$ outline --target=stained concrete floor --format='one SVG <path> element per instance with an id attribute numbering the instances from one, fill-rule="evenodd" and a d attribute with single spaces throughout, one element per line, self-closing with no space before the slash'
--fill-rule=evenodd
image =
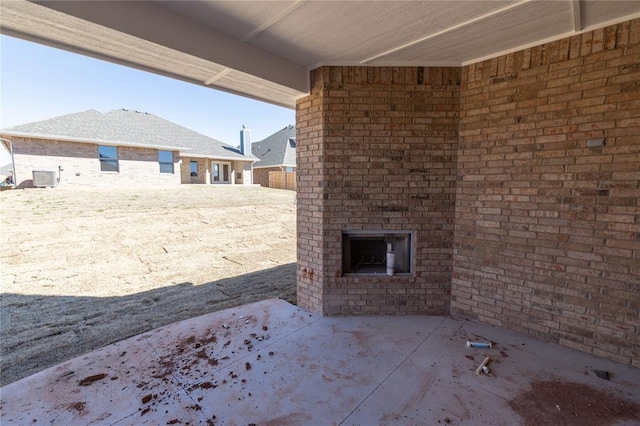
<path id="1" fill-rule="evenodd" d="M 275 298 L 172 324 L 89 353 L 0 388 L 0 421 L 2 425 L 48 424 L 71 425 L 209 424 L 230 425 L 392 425 L 482 424 L 501 425 L 536 424 L 535 419 L 521 417 L 508 403 L 538 380 L 554 380 L 588 385 L 628 401 L 640 404 L 640 370 L 634 369 L 488 325 L 454 317 L 322 317 Z M 491 349 L 467 348 L 466 340 L 495 342 Z M 476 369 L 488 355 L 490 374 L 475 374 Z M 611 380 L 599 379 L 592 370 L 608 371 Z M 639 419 L 623 419 L 614 424 L 638 424 Z M 570 409 L 556 404 L 557 411 Z"/>

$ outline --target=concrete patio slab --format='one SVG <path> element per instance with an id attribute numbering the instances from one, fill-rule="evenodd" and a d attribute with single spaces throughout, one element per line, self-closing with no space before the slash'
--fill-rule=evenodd
<path id="1" fill-rule="evenodd" d="M 575 423 L 559 417 L 558 424 L 640 424 L 640 371 L 625 366 L 488 325 L 454 317 L 322 317 L 280 300 L 271 299 L 175 323 L 86 354 L 1 388 L 0 419 L 3 425 L 48 423 L 66 425 L 85 424 L 114 425 L 163 424 L 275 425 L 470 424 L 506 425 L 543 423 L 550 416 L 570 413 Z M 540 382 L 570 384 L 576 389 L 593 389 L 610 399 L 598 399 L 613 415 L 585 422 L 579 407 L 556 400 L 550 407 L 540 407 L 538 420 L 513 402 Z M 467 347 L 466 340 L 492 342 L 492 348 L 478 349 Z M 490 358 L 488 375 L 474 373 L 486 356 Z M 595 369 L 609 372 L 610 380 L 599 378 L 593 373 Z"/>

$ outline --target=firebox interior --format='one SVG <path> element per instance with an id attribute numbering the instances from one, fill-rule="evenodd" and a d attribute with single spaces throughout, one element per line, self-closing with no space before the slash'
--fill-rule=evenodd
<path id="1" fill-rule="evenodd" d="M 348 231 L 342 233 L 343 265 L 343 274 L 386 274 L 388 254 L 393 253 L 395 258 L 393 266 L 393 274 L 411 274 L 411 232 L 357 231 Z"/>

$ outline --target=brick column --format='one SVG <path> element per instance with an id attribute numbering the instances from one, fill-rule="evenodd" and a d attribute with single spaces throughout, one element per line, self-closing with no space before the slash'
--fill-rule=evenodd
<path id="1" fill-rule="evenodd" d="M 346 314 L 445 313 L 449 310 L 452 257 L 455 178 L 459 108 L 460 68 L 324 67 L 311 72 L 311 94 L 297 103 L 298 197 L 298 302 L 303 307 L 329 315 Z M 414 250 L 413 273 L 409 276 L 349 276 L 342 273 L 342 232 L 349 230 L 381 230 L 414 231 Z"/>
<path id="2" fill-rule="evenodd" d="M 311 72 L 311 95 L 299 100 L 296 107 L 296 146 L 298 167 L 297 173 L 297 300 L 299 305 L 314 312 L 324 312 L 323 269 L 324 245 L 321 237 L 324 224 L 323 208 L 324 204 L 324 128 L 324 99 L 327 93 L 323 86 L 321 69 Z"/>

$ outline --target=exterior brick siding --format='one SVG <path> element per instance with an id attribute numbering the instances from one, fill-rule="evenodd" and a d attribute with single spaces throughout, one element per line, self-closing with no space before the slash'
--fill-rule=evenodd
<path id="1" fill-rule="evenodd" d="M 274 171 L 280 171 L 282 167 L 276 166 L 272 167 L 264 168 L 253 168 L 253 179 L 254 179 L 253 183 L 259 185 L 263 187 L 269 187 L 269 172 Z"/>
<path id="2" fill-rule="evenodd" d="M 16 169 L 16 183 L 18 187 L 32 187 L 32 170 L 45 170 L 58 171 L 59 166 L 63 167 L 59 186 L 126 186 L 171 185 L 180 184 L 180 173 L 177 153 L 174 153 L 174 173 L 159 173 L 158 151 L 154 149 L 142 148 L 118 147 L 119 172 L 101 172 L 98 154 L 98 145 L 93 144 L 26 138 L 12 137 L 13 146 Z"/>
<path id="3" fill-rule="evenodd" d="M 181 184 L 205 184 L 209 182 L 210 176 L 208 169 L 210 166 L 211 161 L 206 159 L 200 158 L 195 158 L 183 157 L 180 165 L 181 171 Z M 190 165 L 191 161 L 197 162 L 197 176 L 191 176 L 191 172 Z"/>
<path id="4" fill-rule="evenodd" d="M 252 164 L 248 162 L 235 161 L 233 164 L 234 173 L 236 174 L 235 181 L 236 184 L 253 185 L 253 173 Z M 238 178 L 238 173 L 240 174 L 240 178 Z"/>
<path id="5" fill-rule="evenodd" d="M 460 68 L 323 67 L 311 72 L 311 93 L 297 103 L 298 201 L 298 302 L 303 307 L 326 314 L 457 313 L 640 368 L 640 19 L 636 19 Z M 416 230 L 415 277 L 360 277 L 341 275 L 341 231 L 357 229 Z M 586 148 L 587 139 L 606 138 L 605 147 Z"/>
<path id="6" fill-rule="evenodd" d="M 460 140 L 458 155 L 455 244 L 452 311 L 625 363 L 640 364 L 640 20 L 634 20 L 464 67 L 462 73 Z M 607 138 L 604 148 L 586 148 L 587 139 Z"/>
<path id="7" fill-rule="evenodd" d="M 275 181 L 271 181 L 270 172 L 277 172 L 284 173 L 286 166 L 272 166 L 274 167 L 254 168 L 253 171 L 253 183 L 267 188 L 271 187 L 281 189 L 296 190 L 295 185 L 295 175 L 288 171 L 288 176 L 285 181 L 283 177 L 276 176 Z M 293 168 L 294 172 L 295 174 L 295 168 Z"/>
<path id="8" fill-rule="evenodd" d="M 217 160 L 209 158 L 182 157 L 180 162 L 181 184 L 212 184 L 211 180 L 212 170 L 212 162 Z M 229 177 L 229 184 L 251 184 L 251 179 L 250 162 L 223 160 L 218 161 L 230 164 Z M 190 165 L 191 161 L 196 161 L 198 166 L 197 176 L 191 176 Z"/>
<path id="9" fill-rule="evenodd" d="M 299 101 L 297 118 L 299 167 L 298 172 L 298 260 L 299 304 L 329 314 L 447 313 L 449 309 L 450 285 L 452 269 L 453 229 L 460 73 L 458 68 L 415 68 L 323 67 L 311 73 L 312 95 Z M 341 238 L 344 230 L 394 230 L 415 231 L 414 274 L 410 276 L 343 276 Z"/>

